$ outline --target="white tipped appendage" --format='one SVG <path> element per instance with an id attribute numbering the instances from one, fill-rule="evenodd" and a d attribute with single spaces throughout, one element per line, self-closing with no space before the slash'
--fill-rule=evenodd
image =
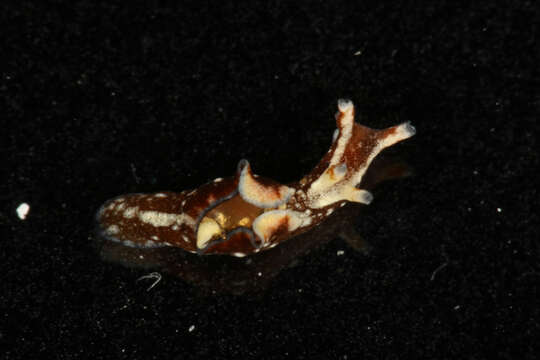
<path id="1" fill-rule="evenodd" d="M 338 99 L 338 108 L 340 112 L 344 113 L 353 109 L 354 107 L 353 103 L 351 100 L 347 99 Z"/>
<path id="2" fill-rule="evenodd" d="M 253 176 L 249 163 L 245 160 L 240 163 L 239 167 L 241 168 L 238 190 L 243 200 L 256 206 L 263 208 L 272 208 L 277 207 L 287 202 L 294 192 L 294 189 L 286 186 L 277 184 L 273 185 L 264 185 Z"/>
<path id="3" fill-rule="evenodd" d="M 399 142 L 409 138 L 416 134 L 416 130 L 414 126 L 412 126 L 410 122 L 406 122 L 401 124 L 394 127 L 395 130 L 381 141 L 381 149 L 388 147 Z"/>
<path id="4" fill-rule="evenodd" d="M 361 189 L 356 189 L 352 191 L 350 196 L 347 200 L 368 205 L 369 204 L 373 201 L 373 196 L 369 191 Z"/>

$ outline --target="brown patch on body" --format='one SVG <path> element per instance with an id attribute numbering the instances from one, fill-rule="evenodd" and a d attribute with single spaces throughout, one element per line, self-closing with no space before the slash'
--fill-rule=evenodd
<path id="1" fill-rule="evenodd" d="M 204 252 L 206 254 L 229 254 L 236 253 L 247 254 L 251 254 L 255 249 L 252 244 L 249 234 L 242 232 L 236 232 L 230 236 L 228 240 L 223 241 L 219 242 L 214 245 L 210 245 Z"/>
<path id="2" fill-rule="evenodd" d="M 203 185 L 197 189 L 195 191 L 191 196 L 187 196 L 185 200 L 186 200 L 182 210 L 196 220 L 199 216 L 199 215 L 217 201 L 218 201 L 232 194 L 237 190 L 238 182 L 236 178 L 230 177 L 218 182 L 210 182 Z"/>
<path id="3" fill-rule="evenodd" d="M 290 220 L 288 215 L 282 218 L 276 225 L 272 230 L 272 232 L 269 238 L 269 242 L 272 243 L 279 242 L 279 240 L 288 237 L 290 233 L 289 232 L 289 222 Z"/>

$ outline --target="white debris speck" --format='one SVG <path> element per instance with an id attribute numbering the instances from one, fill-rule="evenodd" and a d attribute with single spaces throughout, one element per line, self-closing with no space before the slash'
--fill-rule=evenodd
<path id="1" fill-rule="evenodd" d="M 359 50 L 355 52 L 354 55 L 354 56 L 358 56 L 362 54 L 362 52 L 363 51 Z"/>
<path id="2" fill-rule="evenodd" d="M 502 210 L 501 208 L 497 208 L 496 210 L 499 214 L 500 212 L 501 214 Z"/>
<path id="3" fill-rule="evenodd" d="M 262 276 L 262 272 L 258 272 L 257 274 L 260 278 Z"/>
<path id="4" fill-rule="evenodd" d="M 195 328 L 195 326 L 193 325 L 191 325 L 188 330 L 190 332 L 192 332 Z"/>
<path id="5" fill-rule="evenodd" d="M 156 246 L 156 243 L 155 242 L 151 240 L 147 240 L 144 245 L 146 247 L 152 247 Z"/>
<path id="6" fill-rule="evenodd" d="M 345 251 L 343 250 L 338 250 L 337 253 L 338 256 L 340 256 L 344 255 Z"/>
<path id="7" fill-rule="evenodd" d="M 106 230 L 107 234 L 109 234 L 113 235 L 119 233 L 120 230 L 118 226 L 114 224 L 112 225 L 110 225 Z"/>
<path id="8" fill-rule="evenodd" d="M 123 214 L 125 218 L 129 219 L 134 217 L 135 215 L 138 211 L 138 207 L 130 207 L 126 209 Z"/>
<path id="9" fill-rule="evenodd" d="M 16 211 L 18 216 L 21 220 L 25 220 L 29 212 L 30 208 L 30 206 L 26 203 L 22 203 L 17 207 Z"/>
<path id="10" fill-rule="evenodd" d="M 147 291 L 149 291 L 161 281 L 162 277 L 160 273 L 156 272 L 153 272 L 151 273 L 140 277 L 136 280 L 138 281 L 146 279 L 153 279 L 154 281 L 147 289 Z"/>

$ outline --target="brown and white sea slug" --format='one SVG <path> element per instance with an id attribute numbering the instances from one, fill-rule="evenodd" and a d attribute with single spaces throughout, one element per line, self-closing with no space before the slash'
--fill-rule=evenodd
<path id="1" fill-rule="evenodd" d="M 349 202 L 368 204 L 374 199 L 369 191 L 357 188 L 372 160 L 385 148 L 414 135 L 415 129 L 409 122 L 380 130 L 372 129 L 354 122 L 354 104 L 348 100 L 338 100 L 337 126 L 330 149 L 313 170 L 299 181 L 285 185 L 253 174 L 248 161 L 240 160 L 235 176 L 227 178 L 218 178 L 194 190 L 179 192 L 163 192 L 148 194 L 129 194 L 120 196 L 106 202 L 97 213 L 97 219 L 103 234 L 107 239 L 133 247 L 175 246 L 200 255 L 215 254 L 225 254 L 241 257 L 272 248 L 282 242 L 317 226 L 337 208 Z"/>

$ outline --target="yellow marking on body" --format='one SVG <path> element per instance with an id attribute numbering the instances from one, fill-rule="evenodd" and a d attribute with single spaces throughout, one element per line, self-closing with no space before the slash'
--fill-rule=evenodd
<path id="1" fill-rule="evenodd" d="M 197 248 L 202 249 L 214 238 L 222 235 L 222 231 L 220 226 L 214 219 L 207 217 L 202 219 L 199 225 L 197 233 Z"/>

